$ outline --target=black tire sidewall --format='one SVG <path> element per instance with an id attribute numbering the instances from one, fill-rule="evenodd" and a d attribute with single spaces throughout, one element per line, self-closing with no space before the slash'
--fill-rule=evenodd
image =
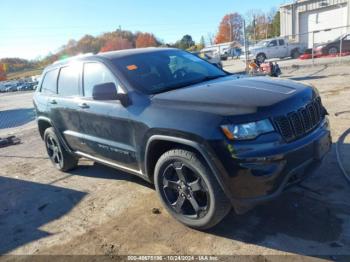
<path id="1" fill-rule="evenodd" d="M 75 168 L 77 166 L 78 160 L 75 156 L 66 151 L 64 147 L 63 147 L 54 130 L 52 127 L 45 129 L 44 136 L 44 141 L 48 156 L 49 154 L 47 146 L 47 140 L 50 136 L 54 139 L 56 140 L 58 146 L 62 156 L 62 160 L 60 164 L 55 163 L 50 157 L 50 159 L 54 166 L 59 170 L 65 172 Z"/>
<path id="2" fill-rule="evenodd" d="M 53 129 L 54 128 L 47 128 L 45 131 L 44 136 L 44 140 L 47 153 L 49 156 L 49 150 L 47 146 L 47 141 L 49 137 L 52 137 L 54 139 L 58 146 L 62 156 L 62 160 L 61 164 L 58 164 L 53 161 L 54 160 L 50 158 L 51 161 L 57 169 L 61 170 L 63 168 L 64 164 L 64 158 L 61 145 Z"/>
<path id="3" fill-rule="evenodd" d="M 266 59 L 266 55 L 262 53 L 261 53 L 256 56 L 256 60 L 260 63 L 264 63 Z M 259 59 L 260 56 L 262 59 Z"/>
<path id="4" fill-rule="evenodd" d="M 217 206 L 217 202 L 214 190 L 212 185 L 213 181 L 212 182 L 210 178 L 211 174 L 207 167 L 197 158 L 193 158 L 190 160 L 187 158 L 176 154 L 174 149 L 171 154 L 164 154 L 159 160 L 156 165 L 155 170 L 155 184 L 156 190 L 159 196 L 162 203 L 171 215 L 176 219 L 188 226 L 201 229 L 205 229 L 207 224 L 211 224 L 212 219 L 214 218 Z M 196 219 L 192 219 L 177 213 L 170 207 L 164 198 L 162 191 L 164 190 L 159 187 L 163 185 L 160 181 L 164 170 L 169 164 L 178 161 L 182 162 L 189 166 L 197 172 L 203 180 L 208 190 L 209 199 L 209 209 L 204 217 Z"/>

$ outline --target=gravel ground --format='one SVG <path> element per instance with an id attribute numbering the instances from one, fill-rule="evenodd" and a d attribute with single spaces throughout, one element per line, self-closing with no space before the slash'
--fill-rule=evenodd
<path id="1" fill-rule="evenodd" d="M 317 171 L 300 185 L 285 193 L 279 198 L 260 206 L 244 215 L 238 216 L 232 213 L 214 229 L 204 232 L 190 229 L 173 220 L 161 205 L 153 188 L 139 178 L 99 165 L 87 160 L 81 160 L 79 168 L 69 173 L 60 173 L 53 168 L 46 155 L 44 146 L 39 136 L 30 112 L 32 106 L 31 99 L 32 93 L 0 94 L 0 137 L 10 133 L 14 134 L 21 138 L 22 144 L 0 149 L 0 254 L 87 254 L 124 255 L 128 254 L 195 255 L 211 254 L 216 255 L 293 255 L 292 259 L 302 261 L 323 256 L 331 260 L 346 261 L 341 255 L 350 255 L 350 185 L 341 172 L 336 161 L 335 146 Z M 319 90 L 329 112 L 334 142 L 340 140 L 339 150 L 346 169 L 350 172 L 350 164 L 348 160 L 350 155 L 350 116 L 349 112 L 350 88 L 350 79 L 349 66 L 325 66 L 285 70 L 284 77 L 314 84 Z M 6 118 L 23 112 L 27 113 L 29 120 L 18 119 L 19 124 L 13 123 Z M 152 208 L 159 208 L 161 214 L 152 214 Z"/>

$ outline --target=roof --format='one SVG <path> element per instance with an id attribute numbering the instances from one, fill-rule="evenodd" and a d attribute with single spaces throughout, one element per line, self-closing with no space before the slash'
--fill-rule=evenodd
<path id="1" fill-rule="evenodd" d="M 70 62 L 75 61 L 82 61 L 87 59 L 96 58 L 101 58 L 112 59 L 129 56 L 131 55 L 140 54 L 150 53 L 173 50 L 179 50 L 175 48 L 164 48 L 150 47 L 148 48 L 139 48 L 129 49 L 114 51 L 95 54 L 90 53 L 78 55 L 61 60 L 59 60 L 48 66 L 46 69 L 54 68 L 60 66 L 67 64 Z"/>
<path id="2" fill-rule="evenodd" d="M 118 58 L 128 56 L 137 54 L 152 53 L 156 52 L 174 50 L 179 50 L 175 48 L 164 48 L 150 47 L 148 48 L 138 48 L 121 50 L 109 52 L 99 53 L 95 56 L 104 57 L 110 59 Z"/>

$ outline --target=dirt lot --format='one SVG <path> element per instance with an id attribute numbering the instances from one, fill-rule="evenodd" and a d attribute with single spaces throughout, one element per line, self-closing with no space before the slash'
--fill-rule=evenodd
<path id="1" fill-rule="evenodd" d="M 201 232 L 190 229 L 173 220 L 162 207 L 153 189 L 140 179 L 86 160 L 82 160 L 78 169 L 73 172 L 64 174 L 55 170 L 46 156 L 44 146 L 38 135 L 31 111 L 31 93 L 0 95 L 0 137 L 12 132 L 22 138 L 22 144 L 0 149 L 0 254 L 105 254 L 109 255 L 126 254 L 174 254 L 181 255 L 186 254 L 201 255 L 205 254 L 226 255 L 234 254 L 253 255 L 285 254 L 298 255 L 300 260 L 322 256 L 334 260 L 344 260 L 340 255 L 350 255 L 350 184 L 341 173 L 336 160 L 335 145 L 318 171 L 297 187 L 278 198 L 257 208 L 242 216 L 237 216 L 232 213 L 214 229 L 207 232 Z M 350 106 L 350 75 L 348 66 L 324 66 L 283 71 L 285 77 L 314 84 L 319 90 L 330 115 L 334 143 L 340 139 L 339 147 L 340 155 L 343 161 L 350 159 Z M 13 117 L 24 113 L 28 116 L 12 122 Z M 152 214 L 152 208 L 160 208 L 161 214 Z M 344 167 L 350 172 L 350 164 L 347 160 Z"/>

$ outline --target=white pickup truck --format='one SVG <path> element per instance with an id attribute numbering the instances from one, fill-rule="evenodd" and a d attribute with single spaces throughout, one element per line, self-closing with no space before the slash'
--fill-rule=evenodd
<path id="1" fill-rule="evenodd" d="M 249 60 L 255 59 L 262 64 L 266 59 L 277 58 L 283 58 L 287 57 L 298 58 L 305 50 L 307 46 L 297 43 L 290 43 L 287 39 L 281 38 L 272 38 L 274 39 L 269 39 L 258 42 L 256 45 L 249 47 L 247 56 Z M 243 52 L 240 58 L 241 60 L 245 60 L 247 55 Z"/>

